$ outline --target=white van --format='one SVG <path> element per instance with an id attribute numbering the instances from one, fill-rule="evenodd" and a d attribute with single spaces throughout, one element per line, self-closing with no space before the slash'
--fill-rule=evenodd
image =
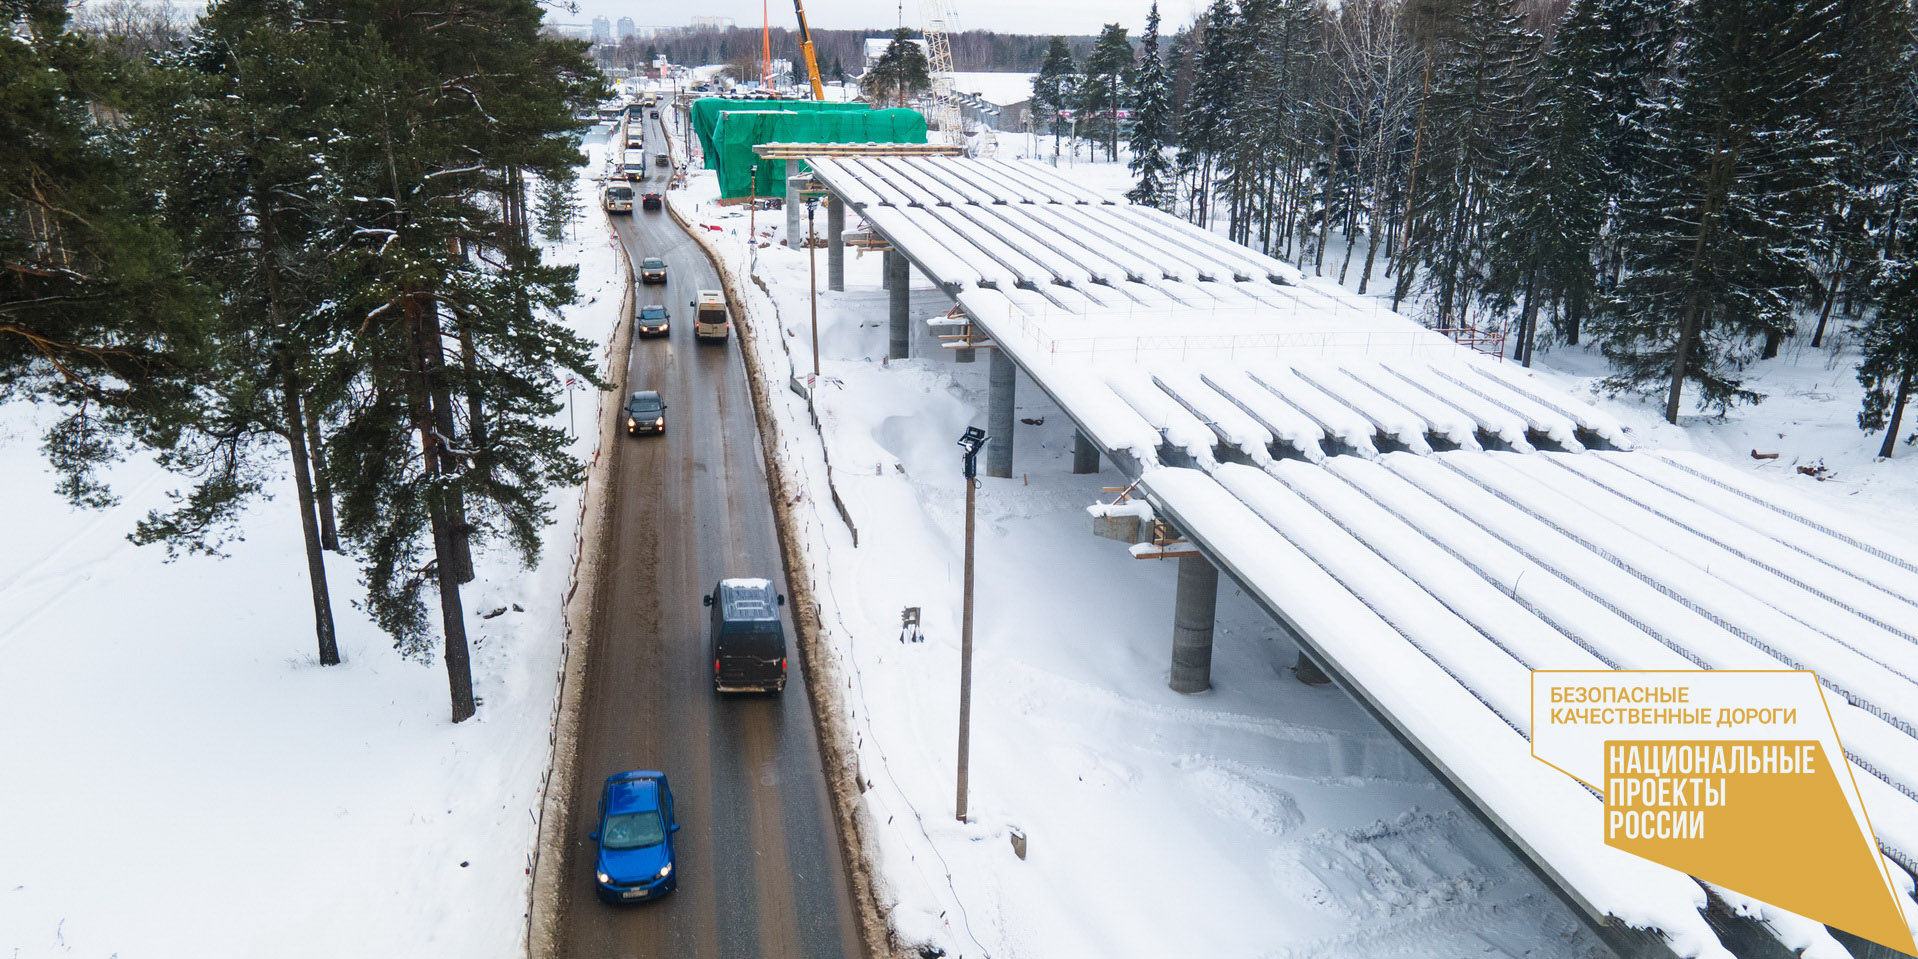
<path id="1" fill-rule="evenodd" d="M 694 301 L 690 304 L 694 309 L 694 334 L 696 338 L 725 340 L 729 334 L 729 316 L 724 292 L 717 290 L 698 290 Z"/>

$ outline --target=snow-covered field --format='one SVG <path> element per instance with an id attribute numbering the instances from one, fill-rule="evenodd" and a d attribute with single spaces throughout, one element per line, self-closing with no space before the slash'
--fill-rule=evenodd
<path id="1" fill-rule="evenodd" d="M 968 956 L 1603 956 L 1597 939 L 1375 721 L 1341 693 L 1294 680 L 1295 649 L 1251 601 L 1228 586 L 1222 590 L 1211 693 L 1184 697 L 1167 690 L 1174 566 L 1131 559 L 1122 545 L 1091 536 L 1083 509 L 1121 476 L 1070 474 L 1071 424 L 1022 379 L 1015 479 L 985 480 L 981 490 L 970 823 L 953 820 L 963 488 L 955 439 L 984 409 L 986 362 L 956 365 L 923 330 L 910 361 L 885 363 L 887 294 L 879 288 L 879 257 L 848 254 L 848 291 L 820 294 L 823 380 L 814 393 L 824 450 L 812 433 L 804 399 L 776 390 L 787 459 L 812 503 L 804 532 L 854 727 L 885 894 L 902 934 Z M 750 288 L 748 305 L 757 328 L 784 327 L 784 346 L 761 340 L 768 370 L 811 370 L 806 255 L 774 244 L 756 251 L 757 274 L 771 292 Z M 744 211 L 712 205 L 712 175 L 703 173 L 671 201 L 691 220 L 728 229 L 712 242 L 738 268 L 746 263 Z M 900 642 L 900 610 L 921 607 L 926 641 Z M 942 313 L 949 302 L 928 286 L 913 291 L 918 315 Z M 760 213 L 759 232 L 778 237 L 784 215 Z M 858 532 L 858 546 L 829 499 L 835 489 Z M 1028 837 L 1024 862 L 1011 851 L 1014 830 Z"/>
<path id="2" fill-rule="evenodd" d="M 161 549 L 133 547 L 124 537 L 148 509 L 165 504 L 172 480 L 144 456 L 112 471 L 120 505 L 103 512 L 72 511 L 56 495 L 37 446 L 48 412 L 17 402 L 0 410 L 0 525 L 0 860 L 0 945 L 8 956 L 182 957 L 512 956 L 523 938 L 527 878 L 563 633 L 560 611 L 571 573 L 579 491 L 560 492 L 537 569 L 525 570 L 504 550 L 480 554 L 477 580 L 464 589 L 479 714 L 452 726 L 443 666 L 402 660 L 354 603 L 361 593 L 352 561 L 328 556 L 343 665 L 318 666 L 300 530 L 290 479 L 248 512 L 229 559 L 194 557 L 168 564 Z M 613 251 L 589 181 L 582 180 L 579 231 L 552 254 L 582 264 L 581 302 L 566 314 L 566 325 L 596 342 L 609 335 L 619 298 Z M 596 395 L 578 390 L 576 455 L 593 456 Z"/>

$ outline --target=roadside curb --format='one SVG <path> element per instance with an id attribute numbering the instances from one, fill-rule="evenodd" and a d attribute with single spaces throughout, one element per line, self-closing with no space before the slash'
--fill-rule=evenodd
<path id="1" fill-rule="evenodd" d="M 527 959 L 554 959 L 561 945 L 560 908 L 569 858 L 569 839 L 573 830 L 571 800 L 578 778 L 578 751 L 586 672 L 598 600 L 599 561 L 611 522 L 609 505 L 617 456 L 608 453 L 618 441 L 617 406 L 604 403 L 608 391 L 600 391 L 595 421 L 599 423 L 599 437 L 587 472 L 576 529 L 573 571 L 562 613 L 565 625 L 559 685 L 552 724 L 550 762 L 540 804 L 538 837 L 533 859 L 525 937 Z M 625 334 L 632 314 L 633 274 L 623 244 L 608 222 L 624 273 L 618 316 L 603 350 L 605 376 L 615 379 L 627 367 L 631 338 Z"/>

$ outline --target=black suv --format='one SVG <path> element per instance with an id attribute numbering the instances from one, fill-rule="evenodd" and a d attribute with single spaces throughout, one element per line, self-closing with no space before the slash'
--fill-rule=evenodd
<path id="1" fill-rule="evenodd" d="M 785 602 L 770 580 L 762 578 L 730 578 L 719 581 L 712 592 L 702 599 L 711 610 L 710 642 L 715 691 L 720 693 L 753 691 L 777 693 L 783 691 L 788 670 L 784 626 L 780 611 Z"/>

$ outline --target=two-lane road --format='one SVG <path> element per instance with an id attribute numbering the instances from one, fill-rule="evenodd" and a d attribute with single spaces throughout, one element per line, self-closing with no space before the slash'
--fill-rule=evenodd
<path id="1" fill-rule="evenodd" d="M 718 289 L 720 281 L 700 249 L 663 211 L 641 211 L 613 216 L 632 263 L 657 255 L 668 263 L 668 283 L 639 287 L 639 303 L 664 303 L 673 318 L 669 336 L 635 341 L 619 387 L 621 400 L 634 389 L 658 389 L 667 405 L 665 435 L 621 439 L 612 454 L 611 536 L 603 545 L 585 685 L 571 838 L 561 905 L 561 953 L 573 957 L 683 957 L 687 959 L 856 959 L 861 955 L 838 833 L 829 803 L 806 686 L 791 634 L 791 679 L 782 697 L 717 697 L 712 689 L 704 595 L 723 576 L 771 576 L 785 593 L 778 541 L 746 371 L 736 342 L 695 342 L 689 305 L 697 289 Z M 594 896 L 592 831 L 600 782 L 610 773 L 637 768 L 662 769 L 673 784 L 682 831 L 677 834 L 678 892 L 657 903 L 608 906 Z M 646 122 L 649 177 L 635 192 L 665 192 L 665 170 L 649 166 L 665 135 L 657 121 Z"/>

